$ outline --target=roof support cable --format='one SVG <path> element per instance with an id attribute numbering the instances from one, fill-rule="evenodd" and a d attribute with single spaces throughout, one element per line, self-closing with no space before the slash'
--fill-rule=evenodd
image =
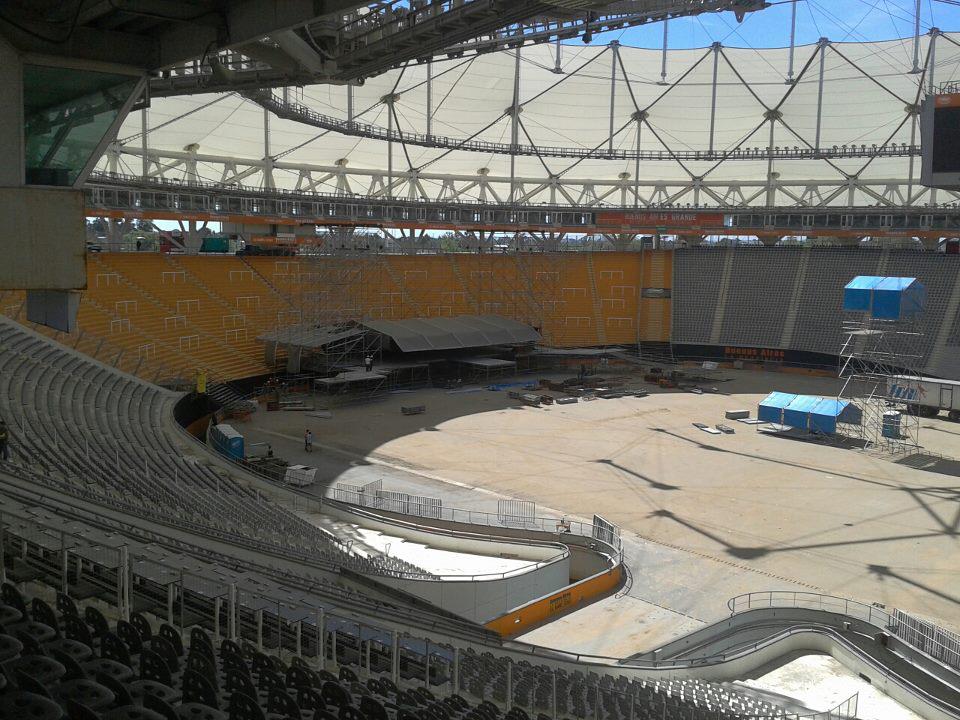
<path id="1" fill-rule="evenodd" d="M 566 74 L 562 78 L 535 95 L 521 103 L 521 107 L 526 105 L 538 99 L 569 79 L 574 76 L 601 57 L 611 49 L 607 45 L 598 53 L 583 63 L 572 71 Z"/>
<path id="2" fill-rule="evenodd" d="M 735 146 L 724 151 L 722 157 L 717 160 L 714 164 L 701 175 L 701 178 L 705 178 L 715 170 L 729 157 L 734 154 L 749 140 L 766 125 L 767 121 L 766 115 L 755 127 L 753 130 L 743 137 Z"/>
<path id="3" fill-rule="evenodd" d="M 459 84 L 464 77 L 477 56 L 474 56 L 465 63 L 461 63 L 461 65 L 465 64 L 466 66 L 463 71 L 451 85 L 450 89 L 445 93 L 443 97 L 434 109 L 434 113 L 438 112 L 450 95 Z M 447 71 L 431 78 L 434 80 L 443 76 Z M 407 90 L 414 89 L 412 88 L 408 88 Z"/>
<path id="4" fill-rule="evenodd" d="M 778 119 L 781 125 L 793 136 L 810 149 L 816 151 L 816 149 L 812 143 L 804 137 L 788 123 L 783 119 L 781 115 Z M 850 173 L 844 170 L 829 158 L 820 156 L 820 159 L 839 173 L 843 178 L 850 178 Z"/>
<path id="5" fill-rule="evenodd" d="M 435 75 L 432 76 L 433 81 L 437 80 L 445 75 L 453 72 L 460 68 L 465 67 L 460 76 L 461 79 L 471 65 L 478 56 L 474 56 L 457 63 Z M 420 88 L 427 84 L 426 80 L 416 83 L 396 92 L 398 96 Z M 454 85 L 459 82 L 459 78 L 454 83 Z"/>
<path id="6" fill-rule="evenodd" d="M 861 74 L 900 102 L 908 105 L 908 101 L 903 98 L 872 76 L 851 60 L 833 44 L 829 44 L 829 48 L 835 53 Z"/>
<path id="7" fill-rule="evenodd" d="M 627 89 L 634 107 L 635 111 L 641 111 L 633 90 L 628 74 L 624 65 L 622 57 L 618 51 L 616 58 L 620 66 L 621 72 L 624 78 Z"/>
<path id="8" fill-rule="evenodd" d="M 435 158 L 433 158 L 417 168 L 418 171 L 422 171 L 425 168 L 442 159 L 448 155 L 464 146 L 479 135 L 492 127 L 508 116 L 510 114 L 505 111 L 495 119 L 466 138 L 461 141 L 456 145 L 446 150 Z"/>
<path id="9" fill-rule="evenodd" d="M 218 96 L 211 101 L 183 113 L 162 123 L 149 128 L 147 131 L 151 133 L 203 110 L 217 103 L 237 95 L 237 93 L 232 92 Z M 120 144 L 124 145 L 139 139 L 144 132 L 142 132 L 120 139 Z"/>
<path id="10" fill-rule="evenodd" d="M 399 141 L 403 150 L 407 162 L 408 168 L 411 172 L 416 172 L 411 159 L 406 142 L 404 140 L 404 136 L 395 107 L 395 102 L 391 101 L 389 104 L 389 110 L 393 115 L 394 126 L 399 137 Z"/>
<path id="11" fill-rule="evenodd" d="M 661 100 L 670 92 L 674 89 L 702 63 L 711 54 L 712 50 L 708 48 L 699 59 L 692 64 L 677 80 L 670 84 L 668 88 L 642 110 L 648 112 Z"/>
<path id="12" fill-rule="evenodd" d="M 716 42 L 712 44 L 713 54 L 713 61 L 711 91 L 711 103 L 708 152 L 714 153 L 715 130 L 716 118 L 717 93 L 718 75 L 719 53 L 722 46 L 720 42 Z"/>
<path id="13" fill-rule="evenodd" d="M 793 93 L 798 82 L 803 79 L 813 64 L 818 55 L 818 48 L 815 48 L 798 74 L 797 74 L 795 83 L 790 86 L 772 110 L 780 111 L 785 103 Z M 728 63 L 740 80 L 746 84 L 746 82 L 740 74 L 728 60 Z M 757 98 L 761 105 L 765 104 Z"/>
<path id="14" fill-rule="evenodd" d="M 667 151 L 671 157 L 689 176 L 691 180 L 697 179 L 697 175 L 690 170 L 684 162 L 680 159 L 672 148 L 664 141 L 660 135 L 654 128 L 649 121 L 649 118 L 644 118 L 643 122 L 654 136 L 663 146 Z"/>
<path id="15" fill-rule="evenodd" d="M 280 159 L 318 140 L 335 131 L 331 129 L 327 129 L 307 140 L 277 154 L 274 159 Z M 355 115 L 355 119 L 365 115 L 373 110 L 381 107 L 382 103 L 378 101 L 359 113 Z"/>
<path id="16" fill-rule="evenodd" d="M 826 38 L 821 38 L 818 42 L 819 69 L 818 80 L 817 108 L 814 147 L 819 153 L 821 137 L 824 85 L 825 63 L 825 57 L 826 49 L 830 41 Z"/>
<path id="17" fill-rule="evenodd" d="M 517 118 L 519 128 L 524 134 L 534 149 L 536 154 L 536 156 L 548 174 L 549 177 L 553 175 L 552 171 L 546 163 L 543 157 L 539 152 L 537 147 L 521 119 Z"/>
<path id="18" fill-rule="evenodd" d="M 426 74 L 427 72 L 425 106 L 426 114 L 426 134 L 428 138 L 432 137 L 433 103 L 433 96 L 432 67 L 433 63 L 430 59 L 426 64 Z"/>
<path id="19" fill-rule="evenodd" d="M 588 159 L 595 159 L 596 155 L 593 155 L 607 142 L 605 138 L 597 145 L 590 149 L 589 154 L 578 159 L 558 174 L 557 177 L 563 176 L 584 161 Z M 615 137 L 620 134 L 635 121 L 631 118 L 624 123 L 614 134 Z"/>
<path id="20" fill-rule="evenodd" d="M 764 102 L 745 79 L 734 65 L 722 47 L 719 51 L 720 55 L 741 84 L 763 109 L 766 113 L 772 109 Z M 797 82 L 802 78 L 803 70 L 797 78 Z"/>

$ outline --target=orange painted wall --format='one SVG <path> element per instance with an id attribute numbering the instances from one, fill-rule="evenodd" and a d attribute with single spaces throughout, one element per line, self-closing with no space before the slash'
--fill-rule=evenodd
<path id="1" fill-rule="evenodd" d="M 571 585 L 556 593 L 533 601 L 487 623 L 485 627 L 495 631 L 505 637 L 513 637 L 528 631 L 539 625 L 572 611 L 595 599 L 601 598 L 619 587 L 622 577 L 622 565 L 614 568 Z"/>

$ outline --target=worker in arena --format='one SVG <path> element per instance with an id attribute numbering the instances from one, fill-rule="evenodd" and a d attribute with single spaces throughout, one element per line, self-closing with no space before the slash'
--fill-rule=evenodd
<path id="1" fill-rule="evenodd" d="M 312 452 L 313 435 L 311 430 L 309 428 L 305 430 L 304 437 L 304 446 L 306 452 Z"/>
<path id="2" fill-rule="evenodd" d="M 4 420 L 0 419 L 0 459 L 6 461 L 10 461 L 9 442 L 9 430 Z"/>

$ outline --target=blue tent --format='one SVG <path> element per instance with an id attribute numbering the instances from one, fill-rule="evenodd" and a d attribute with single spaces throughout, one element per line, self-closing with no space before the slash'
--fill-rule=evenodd
<path id="1" fill-rule="evenodd" d="M 925 300 L 925 288 L 916 278 L 901 277 L 856 276 L 844 287 L 843 306 L 844 311 L 869 313 L 871 317 L 884 320 L 895 320 L 911 317 L 923 311 Z"/>
<path id="2" fill-rule="evenodd" d="M 831 434 L 836 432 L 838 422 L 858 424 L 862 421 L 862 412 L 859 407 L 848 401 L 822 397 L 779 392 L 774 391 L 759 403 L 757 417 L 762 421 L 786 425 L 798 429 Z"/>
<path id="3" fill-rule="evenodd" d="M 836 432 L 838 421 L 850 424 L 859 424 L 862 420 L 862 412 L 859 407 L 848 401 L 820 397 L 810 412 L 808 430 L 832 434 Z"/>
<path id="4" fill-rule="evenodd" d="M 894 277 L 886 277 L 878 284 L 874 290 L 872 318 L 893 320 L 913 316 L 923 311 L 925 297 L 925 288 L 916 278 Z"/>
<path id="5" fill-rule="evenodd" d="M 784 409 L 783 416 L 783 424 L 800 429 L 808 429 L 810 412 L 821 398 L 807 395 L 799 395 Z"/>
<path id="6" fill-rule="evenodd" d="M 781 424 L 783 423 L 783 411 L 797 396 L 796 394 L 773 391 L 766 398 L 759 403 L 757 416 L 759 420 Z"/>
<path id="7" fill-rule="evenodd" d="M 884 278 L 876 276 L 856 276 L 844 287 L 843 300 L 843 310 L 868 312 L 872 309 L 873 291 Z"/>

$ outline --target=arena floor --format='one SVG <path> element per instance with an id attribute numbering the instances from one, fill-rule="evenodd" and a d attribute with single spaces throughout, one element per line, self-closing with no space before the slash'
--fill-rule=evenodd
<path id="1" fill-rule="evenodd" d="M 649 397 L 614 399 L 538 408 L 518 407 L 505 391 L 449 392 L 433 389 L 393 395 L 379 402 L 334 409 L 330 420 L 293 412 L 259 413 L 241 429 L 249 440 L 267 440 L 281 457 L 315 466 L 347 483 L 383 478 L 385 488 L 443 497 L 444 505 L 490 511 L 502 496 L 534 500 L 542 512 L 588 518 L 595 512 L 622 526 L 633 585 L 620 597 L 608 598 L 524 636 L 540 644 L 585 652 L 621 656 L 645 650 L 726 613 L 726 600 L 739 593 L 777 589 L 807 590 L 893 606 L 960 627 L 960 495 L 959 464 L 941 461 L 936 467 L 957 475 L 920 470 L 869 453 L 762 435 L 751 426 L 723 420 L 726 409 L 751 409 L 770 390 L 835 394 L 835 379 L 746 371 L 726 371 L 716 380 L 717 394 L 653 390 Z M 921 444 L 931 452 L 960 458 L 960 426 L 945 419 L 922 420 Z M 693 422 L 734 425 L 735 435 L 709 435 L 692 426 Z M 307 426 L 315 432 L 316 452 L 303 454 L 301 437 Z M 607 376 L 623 375 L 630 386 L 644 387 L 639 375 L 613 368 Z M 426 414 L 401 416 L 400 405 L 426 404 Z"/>

